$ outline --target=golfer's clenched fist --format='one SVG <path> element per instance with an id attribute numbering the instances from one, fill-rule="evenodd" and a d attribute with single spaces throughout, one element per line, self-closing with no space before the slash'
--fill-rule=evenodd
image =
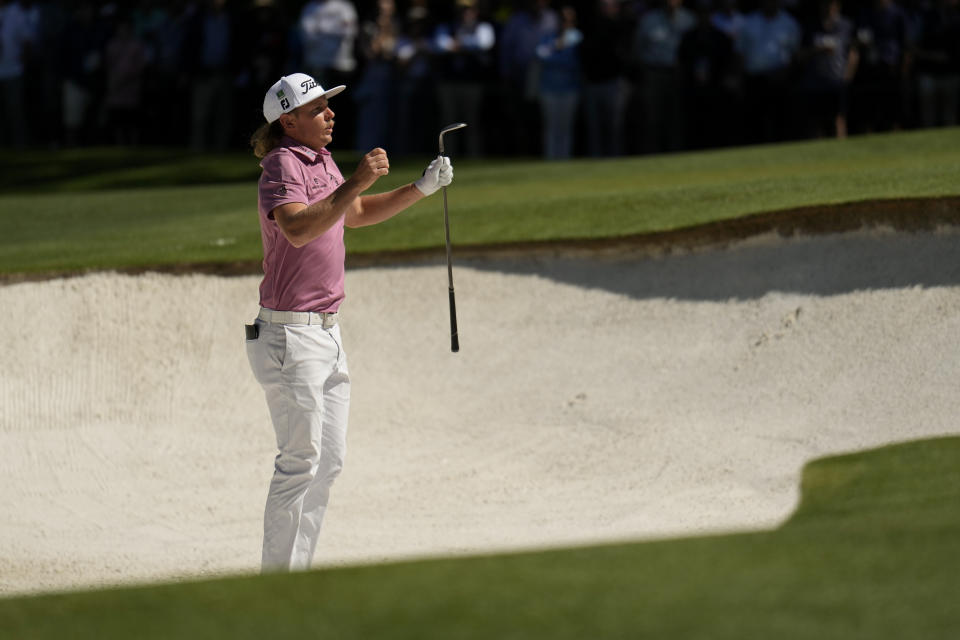
<path id="1" fill-rule="evenodd" d="M 362 191 L 367 189 L 374 184 L 379 177 L 389 174 L 389 160 L 385 150 L 379 147 L 372 150 L 364 156 L 358 166 L 356 171 L 353 176 Z"/>

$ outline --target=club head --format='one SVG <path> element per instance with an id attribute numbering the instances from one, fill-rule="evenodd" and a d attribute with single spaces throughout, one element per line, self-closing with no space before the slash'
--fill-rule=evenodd
<path id="1" fill-rule="evenodd" d="M 468 125 L 465 123 L 456 123 L 449 125 L 442 129 L 439 135 L 439 150 L 442 155 L 444 150 L 443 143 L 443 136 L 447 133 L 466 127 Z"/>

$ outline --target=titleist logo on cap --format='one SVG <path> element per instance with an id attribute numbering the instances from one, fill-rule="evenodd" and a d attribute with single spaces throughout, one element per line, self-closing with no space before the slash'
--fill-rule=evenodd
<path id="1" fill-rule="evenodd" d="M 314 88 L 318 86 L 317 82 L 311 78 L 305 80 L 300 83 L 300 85 L 303 89 L 302 94 L 306 94 L 309 90 Z"/>

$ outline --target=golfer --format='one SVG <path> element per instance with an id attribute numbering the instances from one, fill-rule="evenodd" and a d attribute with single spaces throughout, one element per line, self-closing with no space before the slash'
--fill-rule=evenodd
<path id="1" fill-rule="evenodd" d="M 260 311 L 253 325 L 247 326 L 246 350 L 255 377 L 264 390 L 279 449 L 265 507 L 262 567 L 265 572 L 309 569 L 333 483 L 341 470 L 345 454 L 350 381 L 338 320 L 338 310 L 344 298 L 344 226 L 359 227 L 380 223 L 452 182 L 453 170 L 448 157 L 435 158 L 417 181 L 383 194 L 361 195 L 390 170 L 386 152 L 379 147 L 366 154 L 351 177 L 345 180 L 327 148 L 333 139 L 334 113 L 327 101 L 345 89 L 343 85 L 324 90 L 311 76 L 298 73 L 283 77 L 267 91 L 262 109 L 266 121 L 250 140 L 262 168 L 258 201 L 263 250 L 264 277 L 260 286 Z"/>

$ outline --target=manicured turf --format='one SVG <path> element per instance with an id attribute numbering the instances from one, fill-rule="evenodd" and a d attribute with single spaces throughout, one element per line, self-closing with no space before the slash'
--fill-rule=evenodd
<path id="1" fill-rule="evenodd" d="M 509 555 L 440 560 L 313 572 L 289 576 L 249 577 L 163 586 L 0 600 L 0 629 L 10 638 L 190 638 L 221 639 L 307 637 L 419 639 L 588 638 L 776 638 L 953 639 L 960 628 L 960 609 L 956 605 L 960 560 L 960 438 L 952 437 L 903 444 L 814 462 L 804 470 L 801 505 L 788 522 L 775 531 Z"/>
<path id="2" fill-rule="evenodd" d="M 560 163 L 533 161 L 455 161 L 456 179 L 448 194 L 454 246 L 542 240 L 613 237 L 680 228 L 757 213 L 801 206 L 885 198 L 960 195 L 960 129 L 955 128 L 825 141 L 601 161 L 582 160 Z M 16 160 L 39 171 L 49 164 L 45 181 L 24 177 L 25 170 L 9 166 L 15 178 L 6 178 L 6 195 L 0 196 L 4 233 L 0 238 L 0 274 L 206 262 L 258 261 L 261 250 L 256 214 L 256 159 L 249 155 L 207 157 L 162 151 L 93 150 L 22 156 Z M 348 232 L 348 250 L 353 253 L 443 247 L 441 201 L 437 195 L 376 228 Z M 399 161 L 374 190 L 393 188 L 418 176 L 425 161 Z M 337 154 L 345 174 L 352 172 L 355 156 Z"/>

